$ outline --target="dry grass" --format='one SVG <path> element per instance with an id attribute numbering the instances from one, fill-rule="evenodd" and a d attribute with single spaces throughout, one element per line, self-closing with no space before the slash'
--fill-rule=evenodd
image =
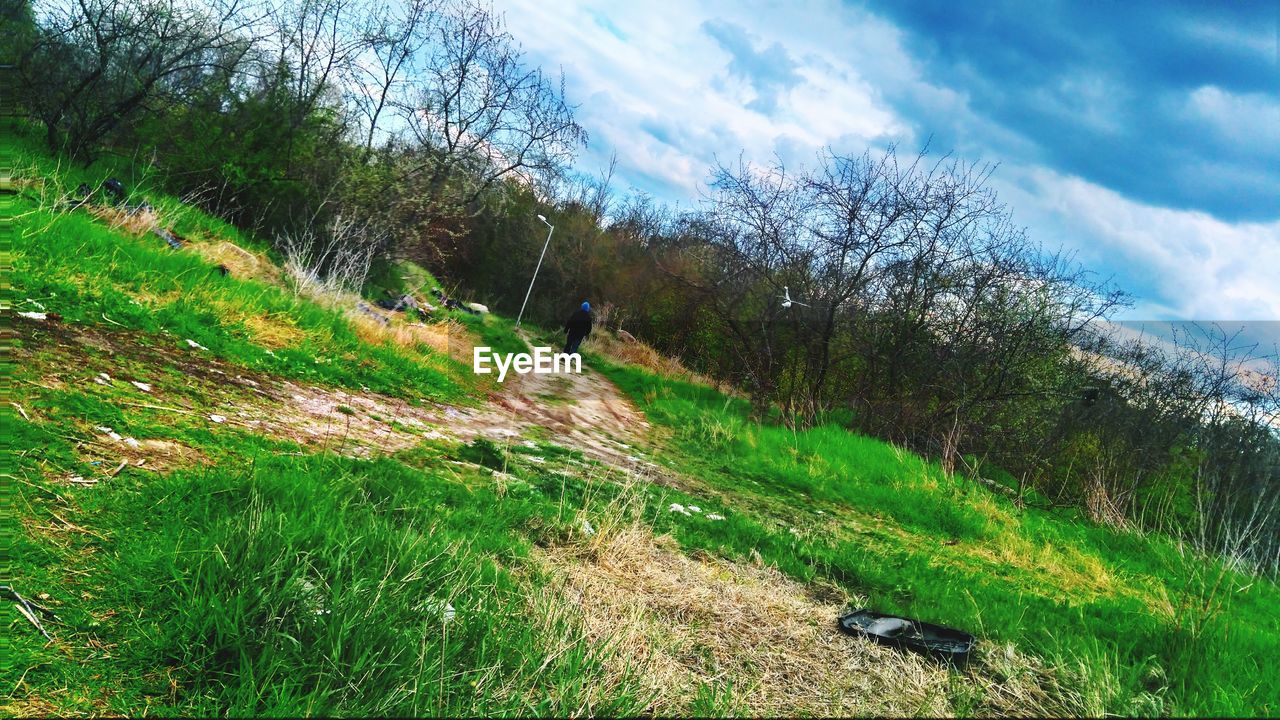
<path id="1" fill-rule="evenodd" d="M 212 264 L 225 266 L 231 276 L 241 279 L 249 279 L 281 287 L 285 285 L 283 272 L 265 254 L 251 252 L 231 242 L 223 240 L 206 240 L 202 238 L 192 238 L 187 245 L 190 249 Z"/>
<path id="2" fill-rule="evenodd" d="M 1079 698 L 1059 687 L 1052 672 L 1010 647 L 983 650 L 967 672 L 955 672 L 923 657 L 882 647 L 838 633 L 834 621 L 848 600 L 838 589 L 803 587 L 771 568 L 734 563 L 704 555 L 686 557 L 669 537 L 655 538 L 646 527 L 634 524 L 612 527 L 600 520 L 602 527 L 594 536 L 538 553 L 557 578 L 560 595 L 579 610 L 593 642 L 623 649 L 625 661 L 615 669 L 616 673 L 638 672 L 655 694 L 653 712 L 660 714 L 686 713 L 701 686 L 730 691 L 736 702 L 733 712 L 756 715 L 829 715 L 1076 714 L 1085 711 Z"/>
<path id="3" fill-rule="evenodd" d="M 357 335 L 365 342 L 379 344 L 388 340 L 402 347 L 411 348 L 423 344 L 438 352 L 446 354 L 457 360 L 469 362 L 477 339 L 471 331 L 452 319 L 434 323 L 404 322 L 399 314 L 371 306 L 372 311 L 385 318 L 385 323 L 371 316 L 365 311 L 354 309 L 347 313 L 348 319 Z"/>
<path id="4" fill-rule="evenodd" d="M 714 379 L 686 368 L 679 358 L 667 357 L 640 340 L 624 340 L 605 328 L 597 327 L 583 345 L 586 350 L 598 353 L 618 362 L 643 368 L 660 375 L 709 386 L 724 392 L 731 390 Z"/>
<path id="5" fill-rule="evenodd" d="M 297 327 L 296 323 L 287 315 L 280 313 L 273 314 L 247 314 L 240 318 L 255 343 L 274 350 L 288 347 L 301 342 L 306 336 L 306 332 Z"/>
<path id="6" fill-rule="evenodd" d="M 158 217 L 154 210 L 149 210 L 137 212 L 130 212 L 110 206 L 87 204 L 83 206 L 89 213 L 102 220 L 112 228 L 124 231 L 134 235 L 141 235 L 149 232 L 158 226 Z"/>

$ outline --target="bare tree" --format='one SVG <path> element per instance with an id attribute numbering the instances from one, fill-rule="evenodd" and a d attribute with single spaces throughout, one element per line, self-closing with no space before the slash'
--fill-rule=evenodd
<path id="1" fill-rule="evenodd" d="M 440 0 L 408 0 L 404 3 L 373 3 L 364 8 L 364 23 L 359 32 L 363 46 L 349 69 L 350 98 L 362 120 L 365 132 L 363 145 L 367 159 L 372 150 L 387 111 L 406 104 L 409 99 L 404 96 L 413 81 L 415 73 L 420 72 L 424 52 L 438 18 L 436 10 Z"/>
<path id="2" fill-rule="evenodd" d="M 439 194 L 448 182 L 459 185 L 454 196 L 461 205 L 470 205 L 497 181 L 517 174 L 525 177 L 558 171 L 572 160 L 578 147 L 585 144 L 587 133 L 576 121 L 564 94 L 563 79 L 553 84 L 540 69 L 528 66 L 518 45 L 492 10 L 464 0 L 451 4 L 443 13 L 436 34 L 409 105 L 401 108 L 403 118 L 420 148 L 405 175 L 426 178 L 428 191 Z"/>
<path id="3" fill-rule="evenodd" d="M 29 107 L 44 125 L 49 148 L 64 151 L 83 161 L 90 161 L 100 142 L 123 123 L 128 122 L 150 103 L 181 95 L 190 85 L 166 82 L 182 74 L 234 67 L 250 48 L 263 15 L 241 0 L 218 0 L 197 4 L 175 0 L 49 0 L 36 6 L 37 33 L 19 58 L 18 71 Z"/>

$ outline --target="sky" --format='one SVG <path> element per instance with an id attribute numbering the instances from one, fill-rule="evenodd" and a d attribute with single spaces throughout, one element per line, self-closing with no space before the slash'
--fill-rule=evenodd
<path id="1" fill-rule="evenodd" d="M 493 0 L 532 63 L 564 74 L 566 92 L 591 140 L 576 162 L 578 171 L 597 176 L 616 153 L 615 191 L 640 191 L 683 209 L 697 205 L 716 160 L 812 166 L 823 147 L 848 155 L 895 146 L 910 155 L 927 143 L 932 153 L 999 164 L 991 184 L 1036 242 L 1073 253 L 1081 264 L 1133 294 L 1135 304 L 1118 315 L 1121 320 L 1193 320 L 1254 321 L 1280 318 L 1280 0 L 1224 0 L 1220 2 L 1071 1 L 967 2 L 932 0 L 742 2 L 729 0 L 652 0 L 618 3 L 595 0 Z"/>

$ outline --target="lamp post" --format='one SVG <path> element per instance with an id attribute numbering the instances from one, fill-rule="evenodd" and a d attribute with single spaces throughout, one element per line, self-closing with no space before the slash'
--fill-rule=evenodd
<path id="1" fill-rule="evenodd" d="M 536 216 L 542 223 L 548 226 L 549 231 L 537 264 L 523 303 L 516 322 L 515 327 L 519 328 L 523 313 L 528 301 L 533 285 L 549 244 L 554 228 L 542 214 Z"/>

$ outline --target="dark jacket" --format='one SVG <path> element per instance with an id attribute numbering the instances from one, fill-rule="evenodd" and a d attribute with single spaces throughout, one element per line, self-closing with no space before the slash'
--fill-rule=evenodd
<path id="1" fill-rule="evenodd" d="M 573 313 L 565 324 L 564 328 L 570 337 L 586 337 L 590 334 L 592 327 L 592 319 L 589 311 L 578 309 Z"/>

